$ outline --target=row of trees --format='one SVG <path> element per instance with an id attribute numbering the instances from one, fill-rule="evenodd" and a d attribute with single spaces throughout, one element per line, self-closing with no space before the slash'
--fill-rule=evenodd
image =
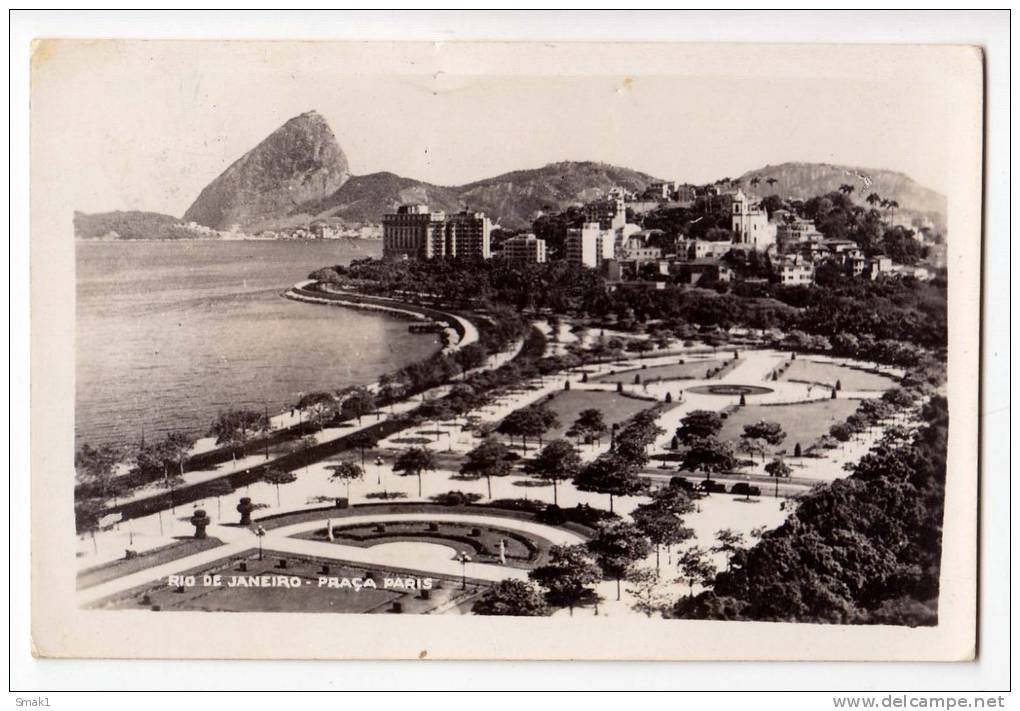
<path id="1" fill-rule="evenodd" d="M 676 616 L 709 619 L 740 619 L 861 624 L 933 625 L 937 619 L 948 422 L 948 404 L 924 374 L 910 373 L 903 388 L 888 391 L 881 400 L 867 400 L 833 438 L 851 437 L 881 420 L 887 421 L 899 411 L 925 401 L 920 417 L 925 424 L 914 432 L 899 426 L 888 427 L 882 439 L 851 469 L 851 475 L 802 497 L 794 515 L 779 528 L 764 534 L 755 547 L 735 553 L 732 567 L 716 576 L 712 590 L 676 604 Z"/>

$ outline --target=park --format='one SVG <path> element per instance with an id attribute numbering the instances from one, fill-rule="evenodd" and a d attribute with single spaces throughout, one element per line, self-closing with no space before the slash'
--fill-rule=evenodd
<path id="1" fill-rule="evenodd" d="M 694 594 L 765 532 L 783 524 L 805 494 L 845 476 L 894 422 L 909 422 L 915 415 L 880 410 L 867 424 L 836 438 L 868 403 L 895 389 L 904 370 L 873 363 L 753 345 L 717 347 L 677 341 L 657 350 L 618 354 L 609 362 L 592 359 L 501 386 L 458 412 L 443 404 L 466 386 L 443 383 L 412 397 L 307 428 L 307 447 L 330 447 L 331 453 L 283 471 L 269 469 L 278 458 L 293 457 L 294 449 L 285 440 L 256 451 L 241 451 L 207 469 L 184 472 L 180 486 L 210 485 L 260 465 L 267 473 L 237 486 L 211 488 L 207 496 L 113 523 L 81 537 L 78 603 L 98 609 L 327 612 L 361 614 L 636 614 L 652 599 Z M 182 574 L 200 581 L 281 575 L 296 585 L 178 585 L 167 581 Z M 547 352 L 563 353 L 562 329 L 544 326 Z M 496 372 L 522 351 L 520 342 L 479 370 Z M 284 416 L 304 427 L 315 420 L 315 402 Z M 384 580 L 430 580 L 426 589 L 386 586 Z M 598 336 L 570 334 L 572 349 L 597 342 Z M 135 502 L 158 491 L 133 491 Z"/>

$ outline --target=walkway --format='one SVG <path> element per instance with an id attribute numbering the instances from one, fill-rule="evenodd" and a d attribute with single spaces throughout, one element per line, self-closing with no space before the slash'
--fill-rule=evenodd
<path id="1" fill-rule="evenodd" d="M 404 551 L 389 546 L 381 557 L 372 547 L 361 547 L 297 538 L 293 536 L 326 527 L 326 520 L 345 525 L 407 521 L 456 522 L 471 525 L 497 525 L 501 528 L 537 535 L 557 545 L 571 545 L 582 543 L 584 539 L 571 531 L 519 519 L 493 515 L 429 513 L 371 514 L 337 517 L 330 517 L 328 512 L 323 512 L 323 518 L 268 530 L 261 543 L 264 550 L 295 555 L 323 558 L 359 564 L 401 568 L 452 577 L 462 575 L 461 563 L 455 559 L 443 561 L 416 555 L 411 548 Z M 236 526 L 214 525 L 207 530 L 209 535 L 224 541 L 225 545 L 115 579 L 79 592 L 77 596 L 78 605 L 86 605 L 106 597 L 191 569 L 211 564 L 218 560 L 235 556 L 257 547 L 258 541 L 250 529 Z M 467 563 L 464 571 L 468 577 L 493 582 L 508 578 L 527 579 L 527 570 L 483 563 Z"/>

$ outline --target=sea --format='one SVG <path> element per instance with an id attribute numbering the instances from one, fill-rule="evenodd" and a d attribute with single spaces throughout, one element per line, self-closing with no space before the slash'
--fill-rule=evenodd
<path id="1" fill-rule="evenodd" d="M 177 429 L 204 436 L 219 411 L 232 408 L 268 409 L 271 414 L 288 409 L 305 393 L 371 383 L 380 375 L 426 357 L 440 348 L 435 334 L 409 334 L 407 321 L 373 312 L 295 302 L 281 294 L 318 268 L 381 254 L 381 242 L 365 240 L 322 241 L 186 241 L 76 242 L 76 443 L 127 445 Z"/>

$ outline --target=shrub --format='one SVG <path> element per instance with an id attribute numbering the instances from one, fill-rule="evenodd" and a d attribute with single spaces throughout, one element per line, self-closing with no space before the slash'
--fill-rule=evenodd
<path id="1" fill-rule="evenodd" d="M 518 498 L 516 499 L 497 499 L 485 505 L 495 508 L 533 513 L 539 513 L 547 506 L 543 502 L 534 500 Z"/>
<path id="2" fill-rule="evenodd" d="M 384 500 L 408 498 L 405 492 L 388 492 L 384 491 L 382 492 L 370 492 L 365 495 L 365 499 L 380 499 Z"/>
<path id="3" fill-rule="evenodd" d="M 438 504 L 446 506 L 461 506 L 471 504 L 481 499 L 483 495 L 479 494 L 458 491 L 450 491 L 430 497 L 432 501 Z"/>

